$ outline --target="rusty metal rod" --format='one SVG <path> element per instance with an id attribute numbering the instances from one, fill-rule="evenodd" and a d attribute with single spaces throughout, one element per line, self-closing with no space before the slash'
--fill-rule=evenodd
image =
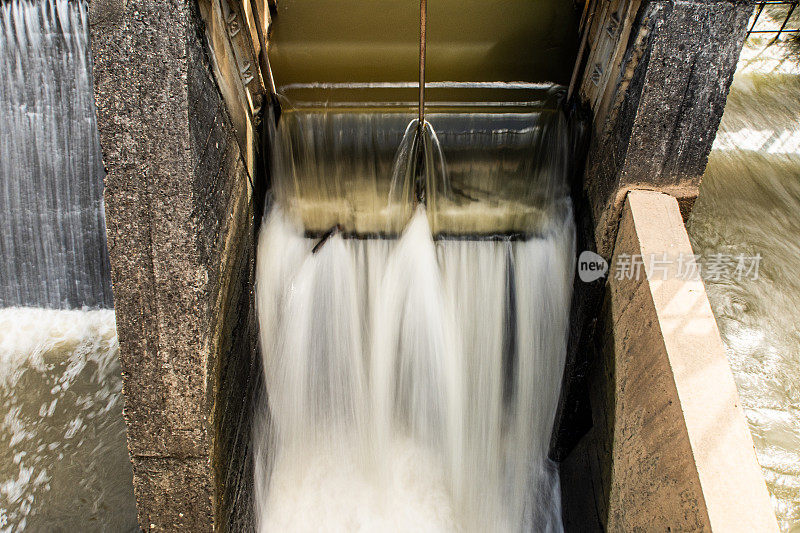
<path id="1" fill-rule="evenodd" d="M 419 127 L 421 132 L 424 125 L 424 102 L 425 80 L 426 45 L 427 0 L 420 0 L 420 34 L 419 57 Z"/>
<path id="2" fill-rule="evenodd" d="M 784 20 L 780 28 L 773 39 L 769 42 L 767 46 L 770 46 L 776 43 L 780 37 L 781 33 L 783 33 L 794 11 L 798 4 L 796 3 L 790 3 L 788 11 Z"/>

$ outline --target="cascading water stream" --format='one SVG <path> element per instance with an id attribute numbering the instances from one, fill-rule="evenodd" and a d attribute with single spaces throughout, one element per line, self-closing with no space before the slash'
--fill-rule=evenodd
<path id="1" fill-rule="evenodd" d="M 529 117 L 524 126 L 510 131 L 508 117 L 487 118 L 493 129 L 453 135 L 452 122 L 442 116 L 443 146 L 433 134 L 422 146 L 428 161 L 442 161 L 429 167 L 428 205 L 414 207 L 412 180 L 418 177 L 407 171 L 407 143 L 402 143 L 393 165 L 377 152 L 394 132 L 356 128 L 354 141 L 327 116 L 321 120 L 331 144 L 316 144 L 307 118 L 282 115 L 273 171 L 275 200 L 259 237 L 256 287 L 268 407 L 255 434 L 255 503 L 259 531 L 361 530 L 410 531 L 562 530 L 557 472 L 547 455 L 563 369 L 575 252 L 573 216 L 565 190 L 563 159 L 537 153 L 541 135 L 563 135 L 563 130 L 550 131 L 544 118 Z M 527 195 L 504 212 L 535 208 L 536 216 L 524 217 L 525 238 L 486 234 L 453 238 L 452 218 L 441 217 L 450 210 L 470 211 L 479 218 L 511 192 L 499 188 L 481 198 L 460 196 L 473 179 L 489 186 L 506 172 L 528 181 Z M 341 201 L 340 191 L 350 191 L 348 208 L 315 213 L 312 207 Z M 453 157 L 458 192 L 448 191 L 443 158 Z M 321 239 L 313 235 L 321 219 L 342 229 Z M 384 228 L 369 238 L 350 238 L 359 225 Z M 469 153 L 455 154 L 453 145 L 482 144 Z M 384 215 L 351 216 L 371 205 Z M 324 162 L 325 150 L 337 153 L 336 163 Z M 386 122 L 402 128 L 402 118 L 386 117 Z M 387 179 L 393 167 L 395 181 Z"/>
<path id="2" fill-rule="evenodd" d="M 88 4 L 72 0 L 11 0 L 0 2 L 0 234 L 0 528 L 4 531 L 138 531 L 130 459 L 126 449 L 117 336 L 106 244 L 102 196 L 103 172 L 94 105 L 88 37 Z"/>
<path id="3" fill-rule="evenodd" d="M 113 307 L 103 208 L 103 170 L 95 112 L 88 40 L 88 9 L 83 2 L 14 0 L 0 4 L 0 120 L 4 132 L 0 137 L 0 248 L 0 307 L 31 306 L 54 308 Z"/>

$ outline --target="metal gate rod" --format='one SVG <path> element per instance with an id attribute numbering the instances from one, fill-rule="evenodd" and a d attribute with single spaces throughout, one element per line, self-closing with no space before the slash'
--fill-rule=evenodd
<path id="1" fill-rule="evenodd" d="M 419 57 L 419 128 L 422 129 L 424 124 L 424 99 L 425 83 L 426 39 L 427 0 L 420 0 L 420 34 Z"/>

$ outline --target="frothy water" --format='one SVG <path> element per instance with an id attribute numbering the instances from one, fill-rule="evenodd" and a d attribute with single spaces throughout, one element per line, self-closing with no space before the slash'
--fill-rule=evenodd
<path id="1" fill-rule="evenodd" d="M 514 530 L 534 526 L 536 530 L 561 530 L 557 472 L 546 457 L 563 368 L 574 253 L 571 213 L 551 234 L 528 240 L 433 240 L 426 213 L 420 207 L 398 240 L 356 240 L 333 235 L 319 246 L 275 206 L 266 221 L 259 240 L 257 293 L 271 427 L 257 435 L 256 505 L 260 531 L 359 530 L 403 531 Z"/>
<path id="2" fill-rule="evenodd" d="M 800 358 L 800 329 L 796 320 L 800 305 L 800 177 L 800 59 L 796 42 L 764 48 L 773 35 L 754 34 L 746 45 L 731 90 L 722 121 L 688 228 L 694 251 L 706 260 L 713 260 L 714 254 L 761 256 L 758 279 L 722 278 L 705 282 L 711 304 L 725 344 L 742 403 L 753 437 L 757 457 L 765 477 L 782 531 L 800 532 Z"/>
<path id="3" fill-rule="evenodd" d="M 122 382 L 118 359 L 118 347 L 113 310 L 83 311 L 62 311 L 31 308 L 0 308 L 0 466 L 0 514 L 9 530 L 56 531 L 138 531 L 130 463 L 125 442 L 125 427 L 122 415 Z"/>
<path id="4" fill-rule="evenodd" d="M 13 0 L 0 2 L 0 204 L 0 307 L 31 306 L 54 308 L 113 307 L 103 208 L 103 170 L 94 105 L 88 30 L 88 10 L 86 2 L 66 0 Z"/>

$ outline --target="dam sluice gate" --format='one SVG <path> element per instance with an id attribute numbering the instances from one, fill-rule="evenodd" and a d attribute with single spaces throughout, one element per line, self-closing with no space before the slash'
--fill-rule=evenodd
<path id="1" fill-rule="evenodd" d="M 418 122 L 419 14 L 417 2 L 364 2 L 202 0 L 187 2 L 92 0 L 89 9 L 98 126 L 106 171 L 105 208 L 125 396 L 125 413 L 139 519 L 143 530 L 314 529 L 322 519 L 333 528 L 556 531 L 661 529 L 778 530 L 702 280 L 642 265 L 640 276 L 581 276 L 581 267 L 651 254 L 693 254 L 684 226 L 697 192 L 751 17 L 752 5 L 733 2 L 633 0 L 574 2 L 428 2 L 424 119 Z"/>

